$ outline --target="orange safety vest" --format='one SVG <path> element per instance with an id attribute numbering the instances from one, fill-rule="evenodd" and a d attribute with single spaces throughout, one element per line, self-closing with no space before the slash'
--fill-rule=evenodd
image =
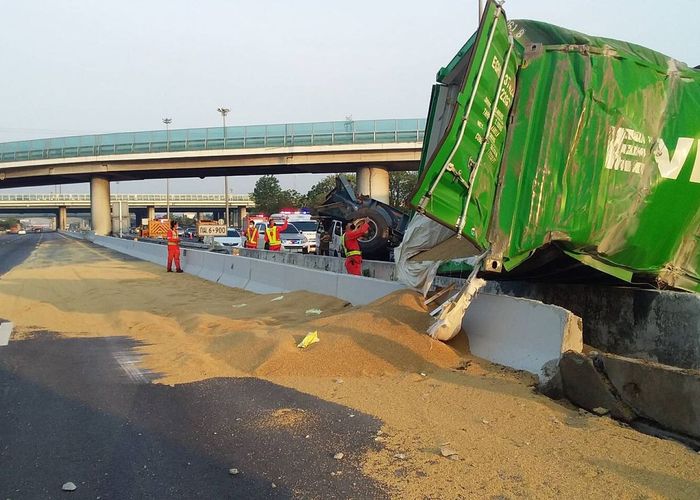
<path id="1" fill-rule="evenodd" d="M 250 225 L 247 229 L 245 234 L 247 243 L 253 244 L 257 246 L 257 244 L 259 236 L 259 232 L 256 226 L 250 227 Z"/>
<path id="2" fill-rule="evenodd" d="M 177 231 L 169 230 L 168 229 L 167 236 L 167 245 L 170 246 L 178 246 L 180 241 L 179 234 L 178 236 Z"/>
<path id="3" fill-rule="evenodd" d="M 272 227 L 267 227 L 265 230 L 268 240 L 270 246 L 281 245 L 281 241 L 279 238 L 277 225 Z"/>

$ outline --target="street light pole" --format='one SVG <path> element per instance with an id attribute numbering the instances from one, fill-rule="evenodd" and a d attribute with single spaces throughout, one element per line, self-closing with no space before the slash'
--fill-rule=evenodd
<path id="1" fill-rule="evenodd" d="M 166 178 L 166 209 L 167 219 L 170 220 L 170 195 L 169 182 L 169 178 Z M 162 120 L 166 127 L 166 149 L 169 150 L 169 126 L 172 122 L 172 118 L 163 118 Z"/>
<path id="2" fill-rule="evenodd" d="M 230 225 L 229 214 L 229 209 L 228 176 L 224 176 L 225 203 L 225 222 L 227 230 Z M 222 115 L 223 129 L 223 147 L 225 150 L 226 144 L 226 115 L 229 113 L 230 109 L 224 107 L 220 107 L 216 109 Z"/>

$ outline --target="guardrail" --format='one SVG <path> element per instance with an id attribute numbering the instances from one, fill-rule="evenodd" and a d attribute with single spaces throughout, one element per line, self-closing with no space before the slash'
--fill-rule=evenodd
<path id="1" fill-rule="evenodd" d="M 0 162 L 84 157 L 121 154 L 174 152 L 208 150 L 301 146 L 418 142 L 423 140 L 426 119 L 390 119 L 386 120 L 355 120 L 328 122 L 200 128 L 131 132 L 40 139 L 0 143 Z"/>

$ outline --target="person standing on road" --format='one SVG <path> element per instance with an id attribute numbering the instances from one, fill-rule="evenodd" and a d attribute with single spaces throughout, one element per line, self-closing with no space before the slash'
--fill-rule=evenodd
<path id="1" fill-rule="evenodd" d="M 170 230 L 167 231 L 167 247 L 168 251 L 167 262 L 167 272 L 172 272 L 172 265 L 174 260 L 177 273 L 182 273 L 180 258 L 180 240 L 177 229 L 178 225 L 176 221 L 170 221 Z"/>
<path id="2" fill-rule="evenodd" d="M 341 239 L 341 243 L 345 256 L 345 267 L 348 274 L 362 276 L 362 255 L 358 239 L 367 234 L 369 228 L 368 219 L 361 219 L 356 221 L 359 227 L 352 223 L 346 224 L 346 230 Z"/>
<path id="3" fill-rule="evenodd" d="M 269 224 L 265 231 L 265 239 L 266 245 L 270 251 L 281 251 L 281 242 L 280 233 L 287 229 L 288 225 L 288 218 L 285 218 L 285 223 L 281 226 L 277 226 L 274 221 L 275 220 L 270 219 Z"/>
<path id="4" fill-rule="evenodd" d="M 257 227 L 255 225 L 255 221 L 251 220 L 247 229 L 245 233 L 245 248 L 254 249 L 258 249 L 259 232 Z"/>
<path id="5" fill-rule="evenodd" d="M 330 252 L 329 246 L 330 248 L 331 234 L 323 228 L 319 239 L 319 243 L 318 254 L 321 255 L 328 256 Z"/>

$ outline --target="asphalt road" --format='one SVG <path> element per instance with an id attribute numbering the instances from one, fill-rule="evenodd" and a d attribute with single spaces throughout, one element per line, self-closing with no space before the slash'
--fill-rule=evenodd
<path id="1" fill-rule="evenodd" d="M 138 369 L 137 342 L 127 337 L 63 338 L 46 331 L 37 331 L 27 340 L 11 340 L 8 346 L 0 348 L 0 499 L 87 498 L 91 499 L 230 498 L 380 498 L 388 496 L 376 482 L 363 475 L 360 462 L 364 453 L 379 446 L 373 439 L 382 422 L 342 406 L 255 378 L 218 378 L 170 387 L 152 382 L 156 376 Z M 25 258 L 39 241 L 64 237 L 46 234 L 21 237 L 0 237 L 2 273 Z M 71 493 L 62 492 L 61 486 L 71 480 L 78 489 Z M 337 451 L 346 454 L 342 460 L 332 458 Z M 231 467 L 240 470 L 237 475 L 228 474 Z M 68 239 L 57 244 L 73 244 Z"/>
<path id="2" fill-rule="evenodd" d="M 7 272 L 15 266 L 21 264 L 41 241 L 46 241 L 63 237 L 56 233 L 29 233 L 25 235 L 4 234 L 0 236 L 0 276 Z"/>

